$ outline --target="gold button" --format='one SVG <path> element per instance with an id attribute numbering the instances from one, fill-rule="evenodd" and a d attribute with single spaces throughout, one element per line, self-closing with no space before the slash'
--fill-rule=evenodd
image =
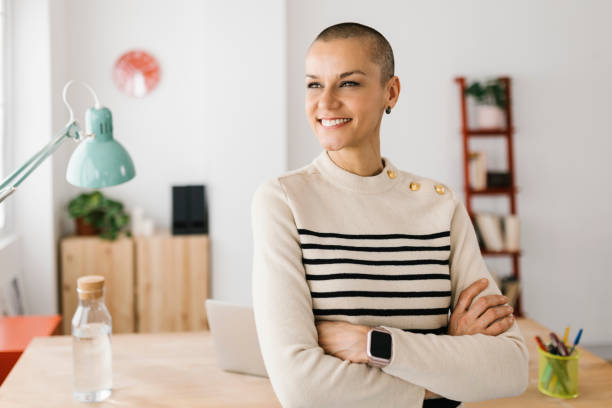
<path id="1" fill-rule="evenodd" d="M 387 173 L 389 178 L 391 179 L 395 179 L 397 175 L 396 174 L 394 171 L 390 170 L 388 170 Z"/>
<path id="2" fill-rule="evenodd" d="M 419 183 L 411 182 L 409 188 L 410 186 L 410 190 L 414 191 L 418 191 L 420 189 L 420 185 Z"/>
<path id="3" fill-rule="evenodd" d="M 440 184 L 436 184 L 434 187 L 436 192 L 441 195 L 445 193 L 445 188 L 444 186 Z"/>

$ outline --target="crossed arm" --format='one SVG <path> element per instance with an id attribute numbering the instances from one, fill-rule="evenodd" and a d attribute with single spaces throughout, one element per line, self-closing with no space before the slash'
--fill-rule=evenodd
<path id="1" fill-rule="evenodd" d="M 462 292 L 449 320 L 448 335 L 455 336 L 481 334 L 496 336 L 508 330 L 514 322 L 513 309 L 506 305 L 508 298 L 501 295 L 489 295 L 481 297 L 478 301 L 473 302 L 474 297 L 487 288 L 489 280 L 480 280 L 475 282 Z M 326 353 L 354 363 L 369 363 L 366 352 L 367 334 L 371 327 L 338 321 L 321 321 L 316 324 L 318 335 L 318 343 Z M 426 389 L 425 399 L 442 397 Z"/>
<path id="2" fill-rule="evenodd" d="M 390 365 L 381 369 L 339 358 L 326 352 L 320 345 L 304 270 L 296 227 L 281 186 L 276 180 L 259 188 L 253 197 L 252 212 L 254 246 L 253 303 L 258 336 L 264 361 L 275 393 L 284 407 L 319 406 L 347 406 L 356 407 L 389 406 L 421 407 L 424 397 L 438 394 L 448 398 L 465 401 L 486 399 L 522 393 L 527 383 L 527 352 L 522 338 L 515 323 L 501 320 L 486 328 L 491 333 L 511 324 L 510 328 L 501 335 L 475 334 L 459 336 L 442 336 L 415 334 L 388 327 L 393 332 L 394 358 Z M 500 309 L 490 308 L 486 301 L 468 302 L 467 296 L 460 304 L 458 294 L 480 278 L 491 279 L 480 255 L 474 232 L 464 207 L 459 203 L 453 217 L 451 232 L 451 280 L 455 321 L 449 322 L 459 333 L 466 334 L 478 327 L 473 318 L 482 309 L 488 317 Z M 479 295 L 500 295 L 496 285 L 491 285 Z"/>

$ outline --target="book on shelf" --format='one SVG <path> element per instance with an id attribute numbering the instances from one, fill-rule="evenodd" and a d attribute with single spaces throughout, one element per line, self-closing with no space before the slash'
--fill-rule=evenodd
<path id="1" fill-rule="evenodd" d="M 520 291 L 520 283 L 517 277 L 509 276 L 502 279 L 501 291 L 504 296 L 508 297 L 508 304 L 516 309 L 517 305 L 517 301 Z"/>
<path id="2" fill-rule="evenodd" d="M 484 152 L 477 151 L 469 153 L 469 182 L 471 189 L 476 190 L 482 190 L 486 189 L 487 185 L 487 171 L 486 156 Z"/>
<path id="3" fill-rule="evenodd" d="M 511 173 L 504 171 L 487 171 L 486 178 L 486 186 L 489 188 L 508 188 L 512 186 L 511 177 Z"/>
<path id="4" fill-rule="evenodd" d="M 481 212 L 474 215 L 475 229 L 479 242 L 485 250 L 492 251 L 507 251 L 514 252 L 518 251 L 520 247 L 519 242 L 519 221 L 517 216 L 513 214 L 501 215 Z"/>
<path id="5" fill-rule="evenodd" d="M 516 308 L 517 301 L 520 290 L 520 284 L 519 280 L 515 277 L 511 275 L 503 277 L 492 268 L 488 267 L 489 272 L 494 281 L 496 285 L 500 290 L 503 295 L 508 297 L 509 299 L 507 303 L 514 308 Z"/>

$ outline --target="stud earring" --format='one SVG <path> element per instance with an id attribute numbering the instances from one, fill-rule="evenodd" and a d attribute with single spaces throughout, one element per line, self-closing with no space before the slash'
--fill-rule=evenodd
<path id="1" fill-rule="evenodd" d="M 391 113 L 391 108 L 392 107 L 388 106 L 385 111 L 388 115 L 389 114 Z"/>

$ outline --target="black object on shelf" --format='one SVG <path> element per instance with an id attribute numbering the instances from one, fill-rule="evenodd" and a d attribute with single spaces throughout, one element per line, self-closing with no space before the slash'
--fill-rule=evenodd
<path id="1" fill-rule="evenodd" d="M 487 171 L 487 188 L 507 188 L 512 185 L 511 178 L 511 173 L 507 172 Z"/>
<path id="2" fill-rule="evenodd" d="M 200 234 L 208 234 L 208 215 L 206 199 L 205 185 L 192 185 L 190 186 L 172 186 L 173 198 L 173 205 L 172 209 L 173 215 L 172 231 L 173 235 Z"/>

